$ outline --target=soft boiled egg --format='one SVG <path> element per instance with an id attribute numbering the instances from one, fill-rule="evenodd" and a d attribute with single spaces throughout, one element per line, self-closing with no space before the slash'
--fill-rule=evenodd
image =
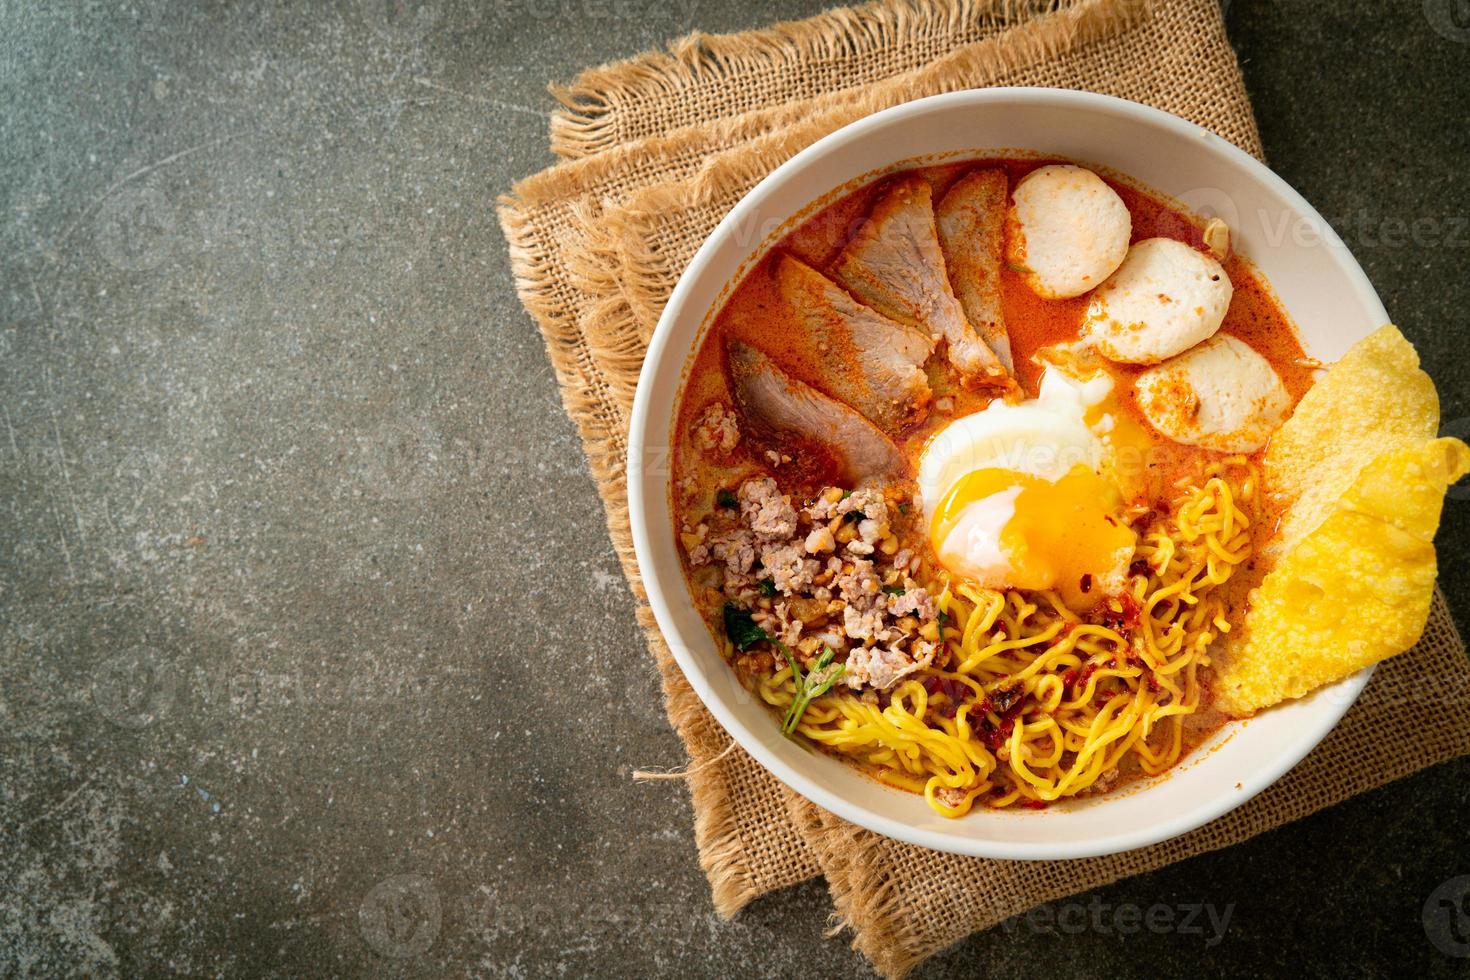
<path id="1" fill-rule="evenodd" d="M 1124 515 L 1127 504 L 1113 439 L 1123 429 L 1107 409 L 1113 385 L 1104 372 L 1080 381 L 1051 366 L 1043 374 L 1038 397 L 1015 404 L 995 400 L 984 410 L 956 420 L 933 437 L 919 460 L 919 491 L 936 557 L 949 571 L 984 587 L 1058 591 L 1069 605 L 1084 609 L 1121 586 L 1137 540 Z"/>

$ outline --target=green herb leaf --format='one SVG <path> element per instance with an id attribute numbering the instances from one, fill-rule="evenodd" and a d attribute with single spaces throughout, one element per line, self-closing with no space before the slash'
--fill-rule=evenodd
<path id="1" fill-rule="evenodd" d="M 783 654 L 791 670 L 793 682 L 799 691 L 805 683 L 799 663 L 791 649 L 779 640 L 773 640 L 774 644 L 778 647 Z"/>
<path id="2" fill-rule="evenodd" d="M 902 585 L 886 585 L 881 588 L 882 593 L 899 596 L 905 594 L 906 590 Z"/>
<path id="3" fill-rule="evenodd" d="M 907 502 L 901 502 L 898 506 L 899 513 L 906 516 L 911 512 L 911 504 Z"/>
<path id="4" fill-rule="evenodd" d="M 828 692 L 845 671 L 845 664 L 831 665 L 836 652 L 830 647 L 826 647 L 810 673 L 802 678 L 794 657 L 788 649 L 777 641 L 792 668 L 796 691 L 796 696 L 783 718 L 782 732 L 788 736 L 794 734 L 807 708 L 814 699 Z"/>
<path id="5" fill-rule="evenodd" d="M 809 694 L 809 701 L 828 693 L 835 684 L 845 673 L 846 663 L 838 664 L 827 673 L 824 679 L 819 682 L 816 686 L 808 688 Z"/>
<path id="6" fill-rule="evenodd" d="M 793 716 L 801 697 L 805 684 L 799 664 L 793 652 L 781 641 L 775 639 L 774 643 L 782 653 L 790 667 L 795 696 L 782 719 L 781 729 L 784 734 L 790 734 L 794 729 L 799 715 Z"/>
<path id="7" fill-rule="evenodd" d="M 718 506 L 724 508 L 733 509 L 738 507 L 738 498 L 730 489 L 722 488 L 717 491 L 716 500 Z"/>
<path id="8" fill-rule="evenodd" d="M 939 610 L 937 616 L 937 622 L 942 626 L 947 625 L 950 620 L 949 614 L 943 610 Z"/>
<path id="9" fill-rule="evenodd" d="M 769 579 L 760 579 L 757 583 L 758 589 L 763 596 L 768 597 L 777 597 L 778 591 L 773 581 Z"/>
<path id="10" fill-rule="evenodd" d="M 866 514 L 859 510 L 854 510 L 847 512 L 844 516 L 844 520 L 850 523 L 857 523 L 866 519 Z"/>
<path id="11" fill-rule="evenodd" d="M 726 635 L 738 650 L 743 651 L 756 643 L 772 639 L 770 635 L 754 622 L 751 612 L 732 603 L 727 603 L 723 610 L 723 621 Z"/>

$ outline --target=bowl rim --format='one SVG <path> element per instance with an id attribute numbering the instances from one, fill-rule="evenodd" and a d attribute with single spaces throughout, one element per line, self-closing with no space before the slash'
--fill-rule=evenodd
<path id="1" fill-rule="evenodd" d="M 896 105 L 843 126 L 795 154 L 751 188 L 710 233 L 682 273 L 663 310 L 648 345 L 631 411 L 626 464 L 628 504 L 635 554 L 640 572 L 653 569 L 654 549 L 638 455 L 649 443 L 651 381 L 669 355 L 675 320 L 714 254 L 718 243 L 758 208 L 771 190 L 815 158 L 825 156 L 901 118 L 999 102 L 1008 102 L 1100 112 L 1188 137 L 1209 139 L 1211 149 L 1288 202 L 1300 215 L 1329 227 L 1313 206 L 1261 161 L 1201 126 L 1151 106 L 1093 92 L 1035 87 L 995 87 L 940 94 Z M 1073 859 L 1120 853 L 1168 840 L 1201 827 L 1249 801 L 1287 773 L 1320 743 L 1355 703 L 1375 669 L 1371 666 L 1331 686 L 1336 695 L 1312 728 L 1303 731 L 1287 750 L 1244 776 L 1236 790 L 1206 798 L 1176 816 L 1123 833 L 1071 842 L 998 841 L 920 829 L 881 815 L 826 787 L 778 757 L 735 715 L 709 683 L 677 627 L 669 597 L 654 574 L 643 574 L 647 599 L 675 661 L 708 710 L 743 749 L 787 787 L 839 817 L 886 837 L 942 852 L 1003 859 Z M 1343 272 L 1365 308 L 1389 323 L 1386 310 L 1356 258 L 1344 248 Z M 689 351 L 674 351 L 684 368 Z M 667 499 L 651 502 L 666 511 Z M 686 587 L 678 597 L 688 603 Z M 710 311 L 700 311 L 702 325 Z M 769 246 L 769 237 L 756 247 Z"/>

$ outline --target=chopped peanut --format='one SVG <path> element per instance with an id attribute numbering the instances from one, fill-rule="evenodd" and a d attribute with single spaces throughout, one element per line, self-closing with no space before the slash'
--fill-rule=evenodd
<path id="1" fill-rule="evenodd" d="M 806 537 L 804 546 L 807 553 L 812 554 L 819 554 L 835 550 L 835 539 L 833 534 L 827 527 L 823 526 L 815 529 Z"/>

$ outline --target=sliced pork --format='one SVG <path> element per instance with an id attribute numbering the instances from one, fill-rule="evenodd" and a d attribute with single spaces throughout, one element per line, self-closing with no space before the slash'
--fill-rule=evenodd
<path id="1" fill-rule="evenodd" d="M 937 232 L 950 283 L 969 323 L 992 351 L 1007 372 L 1014 372 L 1010 343 L 1002 309 L 1000 282 L 1007 194 L 1007 177 L 1002 169 L 981 167 L 966 174 L 947 191 L 935 210 Z"/>
<path id="2" fill-rule="evenodd" d="M 777 261 L 776 276 L 781 295 L 796 315 L 793 320 L 804 349 L 821 351 L 819 385 L 827 394 L 840 399 L 883 428 L 891 429 L 922 417 L 932 397 L 923 365 L 935 345 L 929 336 L 915 328 L 897 322 L 856 301 L 843 288 L 798 259 L 785 254 Z"/>
<path id="3" fill-rule="evenodd" d="M 949 359 L 968 384 L 1003 384 L 1009 379 L 1004 366 L 971 326 L 949 283 L 935 223 L 931 188 L 925 179 L 911 176 L 895 181 L 879 197 L 868 219 L 836 259 L 830 272 L 858 299 L 892 319 L 927 331 L 932 337 L 946 339 Z"/>
<path id="4" fill-rule="evenodd" d="M 737 404 L 749 425 L 778 433 L 787 433 L 817 442 L 829 450 L 840 466 L 843 479 L 856 483 L 868 478 L 885 479 L 899 475 L 904 467 L 902 456 L 891 439 L 856 411 L 784 373 L 763 352 L 738 341 L 730 341 L 727 350 L 731 384 Z"/>

